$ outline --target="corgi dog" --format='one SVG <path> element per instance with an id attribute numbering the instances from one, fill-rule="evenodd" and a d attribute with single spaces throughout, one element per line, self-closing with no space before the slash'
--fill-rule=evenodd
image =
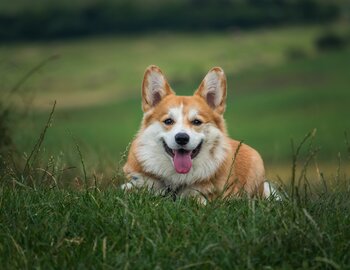
<path id="1" fill-rule="evenodd" d="M 152 65 L 146 69 L 142 84 L 142 109 L 144 113 L 140 129 L 130 147 L 127 161 L 123 169 L 128 182 L 121 186 L 125 190 L 144 187 L 159 193 L 169 193 L 181 197 L 193 197 L 204 203 L 220 196 L 227 197 L 240 195 L 242 190 L 250 197 L 258 196 L 265 197 L 264 187 L 265 175 L 263 160 L 257 151 L 247 145 L 232 139 L 228 136 L 223 115 L 226 107 L 227 84 L 224 72 L 220 67 L 215 67 L 210 70 L 192 96 L 177 96 L 170 86 L 159 67 Z"/>

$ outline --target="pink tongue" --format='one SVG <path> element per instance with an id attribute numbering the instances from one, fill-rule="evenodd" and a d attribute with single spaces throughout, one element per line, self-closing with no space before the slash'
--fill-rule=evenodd
<path id="1" fill-rule="evenodd" d="M 192 166 L 191 153 L 191 151 L 185 152 L 177 150 L 175 150 L 175 155 L 173 159 L 175 169 L 177 173 L 183 174 L 187 174 L 190 170 Z"/>

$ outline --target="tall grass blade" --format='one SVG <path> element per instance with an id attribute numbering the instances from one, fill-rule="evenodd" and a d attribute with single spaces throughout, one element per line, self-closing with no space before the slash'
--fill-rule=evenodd
<path id="1" fill-rule="evenodd" d="M 33 164 L 35 162 L 39 152 L 42 144 L 44 140 L 48 129 L 51 125 L 53 117 L 54 112 L 56 107 L 56 102 L 55 100 L 52 109 L 50 113 L 47 121 L 42 132 L 41 132 L 38 140 L 34 146 L 30 154 L 27 159 L 23 170 L 22 175 L 26 175 L 30 172 L 29 171 L 32 163 Z"/>
<path id="2" fill-rule="evenodd" d="M 86 168 L 82 153 L 79 145 L 76 138 L 71 134 L 71 136 L 73 140 L 77 151 L 79 156 L 83 171 L 84 176 L 84 180 L 85 190 L 87 194 L 88 192 L 88 180 L 87 175 Z"/>

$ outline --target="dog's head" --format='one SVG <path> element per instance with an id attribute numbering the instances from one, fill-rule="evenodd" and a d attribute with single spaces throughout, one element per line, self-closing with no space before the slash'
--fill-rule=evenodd
<path id="1" fill-rule="evenodd" d="M 140 150 L 138 155 L 147 169 L 156 174 L 169 175 L 173 172 L 179 174 L 195 174 L 195 170 L 204 170 L 202 174 L 209 174 L 208 170 L 213 171 L 218 163 L 223 151 L 220 147 L 226 132 L 223 114 L 225 110 L 226 92 L 226 79 L 223 70 L 218 67 L 212 68 L 204 78 L 193 96 L 176 96 L 160 69 L 156 66 L 151 66 L 146 69 L 142 85 L 142 107 L 144 114 L 139 141 Z"/>

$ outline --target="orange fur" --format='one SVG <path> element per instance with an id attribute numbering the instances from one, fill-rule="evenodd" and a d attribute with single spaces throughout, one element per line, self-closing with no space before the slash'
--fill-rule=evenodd
<path id="1" fill-rule="evenodd" d="M 214 68 L 210 71 L 220 74 L 220 84 L 223 90 L 223 98 L 215 108 L 211 107 L 209 102 L 203 97 L 205 89 L 205 82 L 203 81 L 193 96 L 176 96 L 170 87 L 166 80 L 164 80 L 164 90 L 160 95 L 160 101 L 153 105 L 145 89 L 149 87 L 147 79 L 151 72 L 163 75 L 158 67 L 152 66 L 146 70 L 142 87 L 143 103 L 142 107 L 145 114 L 138 134 L 131 145 L 127 161 L 123 169 L 128 179 L 136 173 L 152 179 L 161 186 L 162 179 L 157 175 L 147 172 L 138 158 L 136 154 L 140 135 L 144 132 L 147 127 L 156 122 L 162 123 L 168 117 L 168 112 L 169 108 L 182 106 L 184 118 L 184 126 L 198 132 L 204 126 L 195 126 L 189 121 L 187 117 L 191 109 L 196 109 L 199 113 L 197 118 L 207 125 L 214 125 L 223 135 L 222 140 L 216 140 L 211 144 L 208 159 L 214 158 L 215 149 L 220 145 L 227 145 L 224 154 L 224 160 L 212 175 L 206 178 L 191 184 L 190 188 L 199 192 L 211 200 L 219 196 L 228 197 L 237 195 L 243 190 L 250 196 L 263 196 L 263 192 L 262 185 L 265 179 L 265 175 L 263 162 L 258 152 L 249 146 L 229 138 L 227 134 L 226 127 L 223 115 L 225 109 L 226 93 L 226 80 L 220 68 Z M 172 128 L 171 126 L 163 126 L 165 131 Z M 186 187 L 181 187 L 186 194 Z"/>

